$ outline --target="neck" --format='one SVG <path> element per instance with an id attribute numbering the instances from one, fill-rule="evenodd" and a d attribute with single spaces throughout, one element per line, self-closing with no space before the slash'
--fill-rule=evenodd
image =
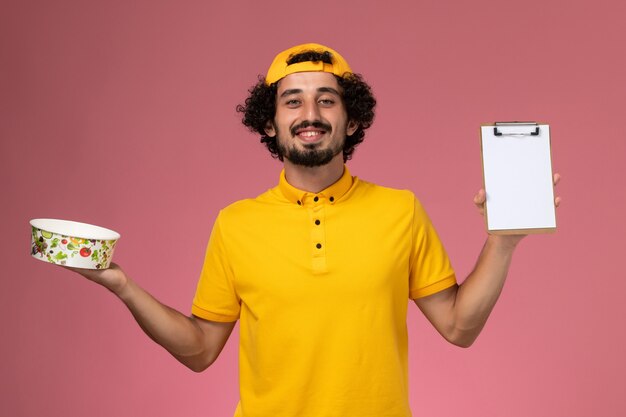
<path id="1" fill-rule="evenodd" d="M 306 167 L 299 165 L 295 165 L 286 159 L 284 160 L 285 178 L 289 184 L 301 190 L 313 193 L 319 192 L 327 188 L 341 178 L 344 168 L 343 155 L 340 153 L 326 165 L 315 167 Z"/>

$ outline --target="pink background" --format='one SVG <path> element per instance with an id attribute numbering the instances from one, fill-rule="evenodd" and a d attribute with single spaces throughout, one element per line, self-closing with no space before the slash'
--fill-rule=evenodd
<path id="1" fill-rule="evenodd" d="M 518 248 L 504 293 L 481 337 L 469 351 L 452 347 L 439 337 L 414 306 L 409 309 L 411 402 L 415 416 L 622 416 L 626 413 L 623 267 L 626 199 L 624 100 L 626 91 L 626 3 L 620 0 L 507 2 L 500 0 L 383 2 L 349 1 L 290 2 L 270 1 L 194 2 L 114 1 L 100 2 L 3 0 L 0 17 L 0 171 L 3 189 L 1 253 L 4 260 L 0 283 L 1 357 L 0 416 L 231 416 L 237 401 L 237 331 L 215 365 L 203 374 L 193 374 L 144 336 L 122 304 L 106 291 L 73 274 L 29 257 L 29 219 L 39 217 L 74 219 L 113 228 L 123 235 L 114 258 L 143 286 L 166 303 L 188 314 L 211 225 L 219 209 L 235 200 L 259 194 L 276 183 L 280 166 L 241 124 L 234 109 L 279 50 L 303 42 L 323 42 L 339 50 L 373 87 L 379 101 L 377 120 L 350 165 L 353 174 L 384 185 L 414 190 L 423 201 L 442 237 L 460 277 L 470 272 L 486 235 L 470 199 L 481 185 L 478 126 L 485 121 L 527 119 L 551 123 L 554 168 L 563 174 L 557 234 L 530 237 Z"/>

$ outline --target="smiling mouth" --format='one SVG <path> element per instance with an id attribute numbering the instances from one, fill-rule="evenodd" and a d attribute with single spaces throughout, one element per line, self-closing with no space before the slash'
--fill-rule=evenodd
<path id="1" fill-rule="evenodd" d="M 305 143 L 315 143 L 319 141 L 323 138 L 326 133 L 330 132 L 331 126 L 327 124 L 320 121 L 305 121 L 297 125 L 292 127 L 291 131 L 292 136 L 296 137 L 301 141 Z"/>
<path id="2" fill-rule="evenodd" d="M 296 136 L 301 140 L 308 143 L 313 142 L 320 140 L 325 133 L 325 131 L 321 130 L 302 130 L 297 132 Z"/>

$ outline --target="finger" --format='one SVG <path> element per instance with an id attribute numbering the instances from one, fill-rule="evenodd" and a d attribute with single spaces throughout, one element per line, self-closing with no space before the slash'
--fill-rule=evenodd
<path id="1" fill-rule="evenodd" d="M 73 267 L 65 265 L 62 265 L 62 267 L 68 270 L 76 273 L 88 279 L 93 281 L 97 279 L 101 273 L 102 270 L 100 270 L 84 268 Z"/>
<path id="2" fill-rule="evenodd" d="M 561 202 L 561 197 L 556 197 L 555 200 L 555 207 L 559 207 L 559 206 Z"/>
<path id="3" fill-rule="evenodd" d="M 484 189 L 480 189 L 476 195 L 475 195 L 473 200 L 474 204 L 478 206 L 482 206 L 485 202 L 486 198 L 486 194 Z"/>
<path id="4" fill-rule="evenodd" d="M 561 175 L 559 173 L 555 173 L 553 176 L 553 183 L 555 186 L 559 183 L 561 179 Z"/>
<path id="5" fill-rule="evenodd" d="M 473 201 L 480 215 L 484 215 L 485 208 L 486 194 L 484 189 L 480 189 L 474 197 Z"/>

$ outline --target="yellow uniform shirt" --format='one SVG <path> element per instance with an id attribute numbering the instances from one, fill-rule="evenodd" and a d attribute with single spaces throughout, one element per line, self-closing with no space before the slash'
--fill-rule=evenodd
<path id="1" fill-rule="evenodd" d="M 224 322 L 240 319 L 240 398 L 235 417 L 409 417 L 407 339 L 406 316 L 409 299 L 430 295 L 454 285 L 456 280 L 448 258 L 426 214 L 412 193 L 378 186 L 351 176 L 345 167 L 343 176 L 327 189 L 316 194 L 300 191 L 287 183 L 283 172 L 278 186 L 255 198 L 234 203 L 220 212 L 213 229 L 192 309 L 194 315 L 208 320 Z"/>

